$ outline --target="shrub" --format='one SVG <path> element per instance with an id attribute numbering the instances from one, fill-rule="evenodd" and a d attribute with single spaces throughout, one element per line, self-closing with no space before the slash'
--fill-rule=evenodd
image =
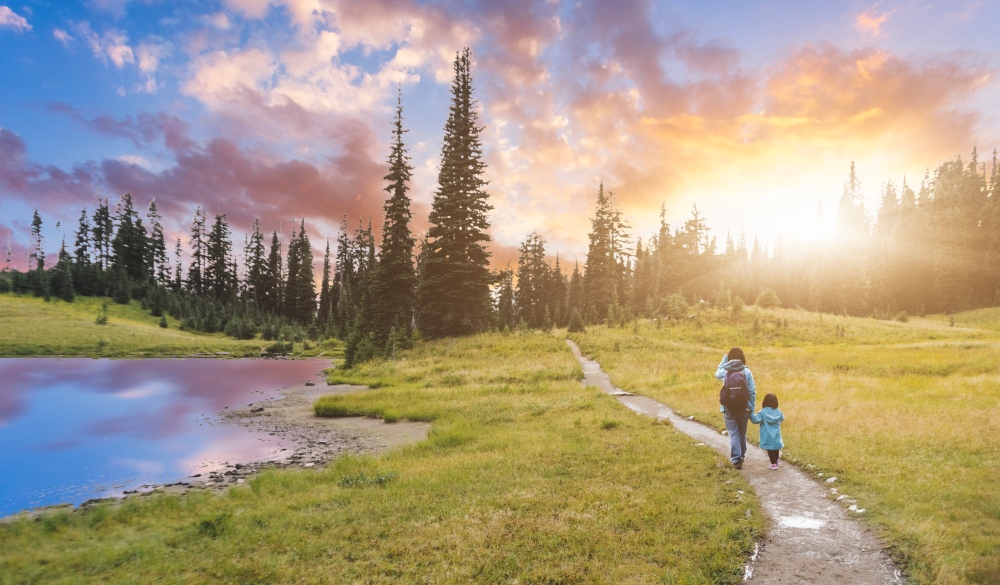
<path id="1" fill-rule="evenodd" d="M 731 309 L 731 315 L 737 316 L 742 314 L 746 306 L 744 302 L 740 296 L 735 296 L 733 299 Z"/>
<path id="2" fill-rule="evenodd" d="M 101 308 L 94 322 L 98 325 L 106 325 L 108 322 L 108 306 L 107 301 L 101 304 Z"/>
<path id="3" fill-rule="evenodd" d="M 905 323 L 909 321 L 909 319 L 908 315 L 906 311 L 901 311 L 895 316 L 895 320 L 902 323 Z"/>
<path id="4" fill-rule="evenodd" d="M 771 308 L 780 306 L 781 304 L 779 297 L 771 288 L 765 288 L 758 296 L 755 302 L 755 305 L 761 308 Z"/>
<path id="5" fill-rule="evenodd" d="M 669 318 L 674 319 L 680 319 L 685 317 L 689 311 L 689 307 L 685 298 L 678 292 L 667 297 L 666 302 L 666 313 Z"/>
<path id="6" fill-rule="evenodd" d="M 570 333 L 585 332 L 586 330 L 582 317 L 578 309 L 574 309 L 571 316 L 568 327 L 568 330 Z"/>
<path id="7" fill-rule="evenodd" d="M 293 348 L 293 343 L 289 341 L 279 340 L 269 346 L 265 347 L 264 351 L 267 353 L 283 354 L 290 353 Z"/>

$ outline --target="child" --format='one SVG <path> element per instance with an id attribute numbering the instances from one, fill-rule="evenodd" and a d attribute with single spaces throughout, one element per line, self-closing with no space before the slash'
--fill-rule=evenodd
<path id="1" fill-rule="evenodd" d="M 750 415 L 750 419 L 753 423 L 761 425 L 760 432 L 760 448 L 767 450 L 770 461 L 770 469 L 774 470 L 778 469 L 779 450 L 784 446 L 781 438 L 780 425 L 784 419 L 784 415 L 778 408 L 778 400 L 775 394 L 769 393 L 765 397 L 762 403 L 762 410 L 758 413 Z"/>

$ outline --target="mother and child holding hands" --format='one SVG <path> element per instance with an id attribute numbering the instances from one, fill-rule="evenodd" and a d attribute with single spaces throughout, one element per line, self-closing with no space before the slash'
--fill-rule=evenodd
<path id="1" fill-rule="evenodd" d="M 716 370 L 715 377 L 724 383 L 720 391 L 720 410 L 724 415 L 725 424 L 730 440 L 730 459 L 737 470 L 742 468 L 747 449 L 746 436 L 748 421 L 761 425 L 759 447 L 767 451 L 770 462 L 770 469 L 774 470 L 778 469 L 779 450 L 784 446 L 781 438 L 780 427 L 785 415 L 778 409 L 778 400 L 775 394 L 766 394 L 762 404 L 763 408 L 760 412 L 754 413 L 756 402 L 756 388 L 753 376 L 747 365 L 746 358 L 742 349 L 734 346 L 723 358 Z"/>

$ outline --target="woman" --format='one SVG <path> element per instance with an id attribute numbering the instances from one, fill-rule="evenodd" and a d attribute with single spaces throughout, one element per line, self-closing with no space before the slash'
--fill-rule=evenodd
<path id="1" fill-rule="evenodd" d="M 732 372 L 743 372 L 749 393 L 749 401 L 745 409 L 732 409 L 720 404 L 720 410 L 724 415 L 725 425 L 730 438 L 731 460 L 736 469 L 741 469 L 747 448 L 746 443 L 746 437 L 748 422 L 750 415 L 754 410 L 756 397 L 755 384 L 751 371 L 746 366 L 746 360 L 743 350 L 738 347 L 733 347 L 723 358 L 716 370 L 715 377 L 725 383 L 726 375 Z"/>

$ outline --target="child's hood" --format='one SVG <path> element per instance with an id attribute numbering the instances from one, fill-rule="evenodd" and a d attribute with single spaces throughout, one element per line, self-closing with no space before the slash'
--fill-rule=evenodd
<path id="1" fill-rule="evenodd" d="M 776 424 L 781 422 L 783 419 L 783 415 L 780 410 L 769 407 L 765 407 L 760 411 L 760 415 L 764 423 Z"/>

